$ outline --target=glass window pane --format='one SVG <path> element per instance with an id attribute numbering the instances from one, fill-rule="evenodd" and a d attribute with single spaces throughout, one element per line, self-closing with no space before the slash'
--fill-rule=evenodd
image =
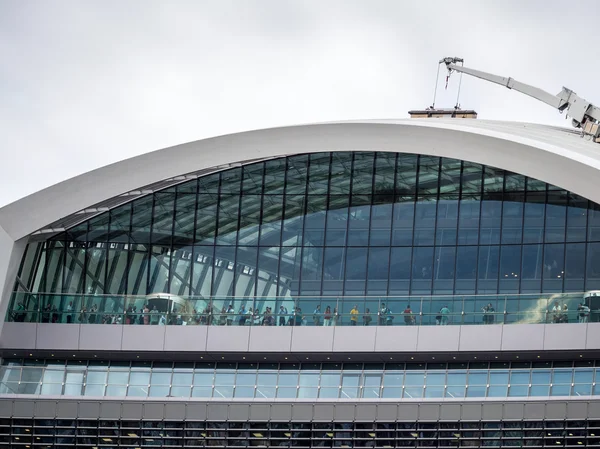
<path id="1" fill-rule="evenodd" d="M 565 246 L 565 272 L 564 287 L 565 291 L 583 291 L 584 287 L 585 261 L 585 243 L 570 243 Z"/>
<path id="2" fill-rule="evenodd" d="M 556 369 L 553 371 L 552 382 L 554 384 L 569 384 L 573 381 L 572 380 L 573 371 L 569 369 L 565 370 Z"/>
<path id="3" fill-rule="evenodd" d="M 433 156 L 422 156 L 419 157 L 419 163 L 418 192 L 421 194 L 436 194 L 440 188 L 438 188 L 440 169 L 440 158 Z"/>
<path id="4" fill-rule="evenodd" d="M 170 387 L 167 385 L 153 385 L 150 387 L 149 394 L 147 394 L 151 397 L 169 397 L 170 395 Z"/>
<path id="5" fill-rule="evenodd" d="M 192 385 L 193 375 L 193 371 L 189 370 L 190 371 L 179 371 L 176 369 L 173 374 L 172 380 L 172 384 L 180 386 L 188 386 Z M 212 379 L 211 382 L 212 385 Z"/>
<path id="6" fill-rule="evenodd" d="M 506 194 L 504 200 L 502 214 L 502 238 L 501 240 L 503 244 L 520 244 L 522 239 L 523 219 L 523 194 Z"/>
<path id="7" fill-rule="evenodd" d="M 393 209 L 392 236 L 392 246 L 411 246 L 413 242 L 413 229 L 415 214 L 415 198 L 412 196 L 407 196 L 403 195 L 397 197 L 394 204 Z"/>
<path id="8" fill-rule="evenodd" d="M 501 246 L 500 271 L 499 292 L 513 292 L 518 293 L 519 289 L 519 284 L 521 272 L 521 246 L 519 245 Z"/>
<path id="9" fill-rule="evenodd" d="M 468 385 L 471 386 L 483 385 L 487 385 L 488 373 L 487 371 L 470 371 L 468 377 Z"/>
<path id="10" fill-rule="evenodd" d="M 481 202 L 481 196 L 463 196 L 460 202 L 458 228 L 458 234 L 457 241 L 459 245 L 474 245 L 478 244 L 479 238 L 479 226 Z"/>
<path id="11" fill-rule="evenodd" d="M 452 386 L 462 386 L 467 384 L 467 375 L 466 371 L 456 371 L 452 370 L 448 372 L 447 377 L 447 385 Z"/>
<path id="12" fill-rule="evenodd" d="M 562 291 L 564 272 L 564 264 L 565 244 L 552 244 L 550 245 L 545 245 L 544 250 L 544 266 L 543 287 L 543 291 Z"/>
<path id="13" fill-rule="evenodd" d="M 524 207 L 524 220 L 523 243 L 543 243 L 543 236 L 545 219 L 546 197 L 546 192 L 528 192 L 526 195 L 526 201 Z"/>
<path id="14" fill-rule="evenodd" d="M 432 245 L 435 243 L 435 230 L 437 210 L 437 196 L 420 196 L 417 200 L 415 207 L 414 234 L 414 245 L 421 245 L 419 246 Z"/>
<path id="15" fill-rule="evenodd" d="M 529 384 L 530 382 L 530 371 L 528 370 L 513 370 L 510 375 L 510 384 L 512 385 L 525 384 Z"/>
<path id="16" fill-rule="evenodd" d="M 413 250 L 413 268 L 411 289 L 412 293 L 429 293 L 431 290 L 433 271 L 433 256 L 434 254 L 433 247 L 415 247 Z"/>
<path id="17" fill-rule="evenodd" d="M 502 194 L 491 193 L 484 195 L 481 205 L 480 232 L 480 244 L 496 244 L 500 243 L 500 228 L 502 212 Z"/>

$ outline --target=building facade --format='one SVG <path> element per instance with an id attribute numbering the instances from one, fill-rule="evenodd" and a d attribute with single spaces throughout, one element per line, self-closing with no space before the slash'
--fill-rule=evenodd
<path id="1" fill-rule="evenodd" d="M 600 447 L 600 387 L 596 387 L 600 344 L 600 320 L 594 291 L 600 290 L 600 195 L 594 181 L 600 164 L 596 146 L 570 131 L 535 125 L 414 119 L 405 121 L 334 123 L 249 132 L 196 142 L 130 159 L 69 180 L 0 209 L 1 281 L 0 447 L 489 447 Z"/>

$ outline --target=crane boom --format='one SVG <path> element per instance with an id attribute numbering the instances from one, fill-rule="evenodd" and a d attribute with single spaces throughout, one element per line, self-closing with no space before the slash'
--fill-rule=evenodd
<path id="1" fill-rule="evenodd" d="M 439 61 L 440 64 L 444 63 L 450 74 L 455 71 L 460 73 L 464 73 L 493 83 L 498 84 L 522 93 L 545 103 L 557 109 L 561 112 L 567 110 L 567 116 L 571 118 L 573 126 L 577 128 L 581 128 L 584 135 L 590 136 L 595 142 L 600 143 L 600 109 L 584 99 L 580 97 L 570 89 L 563 87 L 562 91 L 556 95 L 551 94 L 541 89 L 518 81 L 509 77 L 504 77 L 469 68 L 463 66 L 463 59 L 454 57 L 447 57 Z"/>

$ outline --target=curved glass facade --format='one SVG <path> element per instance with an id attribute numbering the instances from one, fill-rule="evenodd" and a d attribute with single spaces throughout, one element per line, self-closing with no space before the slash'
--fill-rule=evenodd
<path id="1" fill-rule="evenodd" d="M 600 288 L 600 207 L 579 196 L 531 178 L 487 166 L 447 158 L 379 152 L 329 152 L 280 158 L 222 171 L 144 196 L 101 214 L 45 242 L 29 244 L 19 272 L 16 291 L 67 294 L 142 295 L 161 292 L 185 296 L 251 298 L 255 297 L 503 294 L 581 291 Z"/>

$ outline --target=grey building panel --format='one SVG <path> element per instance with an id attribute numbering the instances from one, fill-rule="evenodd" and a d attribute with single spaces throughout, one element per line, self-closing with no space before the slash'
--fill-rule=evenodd
<path id="1" fill-rule="evenodd" d="M 100 409 L 100 419 L 108 419 L 117 420 L 121 418 L 121 402 L 101 402 Z M 137 418 L 138 420 L 141 416 Z"/>
<path id="2" fill-rule="evenodd" d="M 293 327 L 289 326 L 266 327 L 260 326 L 253 326 L 250 331 L 249 350 L 251 352 L 290 352 L 291 348 L 292 335 Z"/>
<path id="3" fill-rule="evenodd" d="M 10 399 L 0 399 L 0 417 L 4 417 L 8 418 L 12 416 L 13 414 L 13 401 Z"/>
<path id="4" fill-rule="evenodd" d="M 600 418 L 600 402 L 590 402 L 588 405 L 588 418 L 592 419 L 596 419 Z"/>
<path id="5" fill-rule="evenodd" d="M 497 325 L 492 326 L 486 326 L 483 328 L 479 326 L 461 326 L 460 332 L 459 349 L 461 351 L 500 351 L 502 344 L 502 334 L 505 326 Z"/>
<path id="6" fill-rule="evenodd" d="M 497 421 L 502 420 L 503 416 L 503 403 L 483 403 L 482 408 L 481 419 L 484 420 Z"/>
<path id="7" fill-rule="evenodd" d="M 238 326 L 213 326 L 208 329 L 207 347 L 207 351 L 219 353 L 220 352 L 244 352 L 248 351 L 248 347 L 250 335 L 250 326 L 246 327 Z"/>
<path id="8" fill-rule="evenodd" d="M 165 326 L 137 326 L 121 326 L 123 330 L 122 344 L 121 349 L 124 351 L 142 351 L 146 350 L 153 351 L 162 351 L 164 347 Z"/>
<path id="9" fill-rule="evenodd" d="M 398 326 L 378 326 L 376 331 L 375 350 L 377 352 L 413 351 L 416 351 L 417 347 L 417 342 L 420 330 L 419 326 L 396 327 Z"/>
<path id="10" fill-rule="evenodd" d="M 340 422 L 353 422 L 355 418 L 355 404 L 340 403 L 336 403 L 334 409 L 334 420 Z"/>
<path id="11" fill-rule="evenodd" d="M 587 326 L 587 331 L 585 349 L 600 349 L 600 323 L 588 323 Z"/>
<path id="12" fill-rule="evenodd" d="M 371 352 L 375 350 L 375 346 L 377 327 L 373 326 L 363 327 L 360 331 L 360 338 L 357 338 L 356 327 L 344 327 L 338 326 L 334 328 L 333 351 L 342 352 Z"/>
<path id="13" fill-rule="evenodd" d="M 468 403 L 462 405 L 461 410 L 461 414 L 462 420 L 469 421 L 477 420 L 481 420 L 482 416 L 482 405 L 475 403 Z"/>
<path id="14" fill-rule="evenodd" d="M 417 347 L 417 351 L 458 351 L 459 347 L 459 341 L 461 326 L 430 326 L 419 332 Z"/>
<path id="15" fill-rule="evenodd" d="M 28 349 L 35 349 L 36 342 L 37 324 L 33 323 L 5 322 L 2 326 L 2 332 L 0 340 L 0 346 L 3 348 Z"/>
<path id="16" fill-rule="evenodd" d="M 35 405 L 34 401 L 22 399 L 16 399 L 13 404 L 13 417 L 20 418 L 31 418 L 34 414 L 34 407 Z"/>
<path id="17" fill-rule="evenodd" d="M 109 333 L 105 326 L 97 325 L 80 325 L 79 342 L 79 350 L 86 350 L 120 351 L 122 346 L 123 328 L 127 326 L 112 326 Z"/>
<path id="18" fill-rule="evenodd" d="M 98 402 L 93 402 L 83 401 L 79 403 L 79 409 L 78 414 L 79 418 L 84 419 L 98 419 L 100 415 L 100 410 L 101 404 Z"/>
<path id="19" fill-rule="evenodd" d="M 459 404 L 442 403 L 440 406 L 439 419 L 442 421 L 460 421 L 462 415 L 461 412 L 461 405 Z"/>
<path id="20" fill-rule="evenodd" d="M 301 327 L 293 327 L 292 336 L 292 343 L 291 347 L 293 352 L 328 352 L 333 350 L 333 333 L 331 327 Z"/>
<path id="21" fill-rule="evenodd" d="M 524 419 L 532 420 L 530 419 L 538 420 L 543 419 L 545 414 L 545 403 L 526 403 L 524 413 Z"/>
<path id="22" fill-rule="evenodd" d="M 524 325 L 519 325 L 505 326 L 502 335 L 502 351 L 524 351 L 528 350 L 535 351 L 542 351 L 544 343 L 544 326 L 536 324 L 528 324 Z"/>
<path id="23" fill-rule="evenodd" d="M 544 327 L 545 331 L 544 338 L 544 350 L 556 350 L 579 349 L 585 348 L 586 342 L 587 326 L 576 323 L 562 323 L 558 324 L 546 324 Z"/>
<path id="24" fill-rule="evenodd" d="M 226 421 L 228 418 L 228 405 L 225 403 L 207 403 L 207 420 L 212 421 Z"/>
<path id="25" fill-rule="evenodd" d="M 271 404 L 271 421 L 291 421 L 293 413 L 292 412 L 293 406 L 290 404 L 276 404 Z"/>
<path id="26" fill-rule="evenodd" d="M 397 409 L 398 420 L 403 421 L 416 421 L 419 416 L 419 405 L 416 403 L 399 403 Z"/>
<path id="27" fill-rule="evenodd" d="M 230 404 L 228 410 L 228 421 L 248 421 L 250 417 L 250 404 Z M 209 410 L 210 412 L 210 405 Z"/>
<path id="28" fill-rule="evenodd" d="M 547 402 L 545 409 L 545 413 L 544 415 L 545 419 L 551 419 L 562 420 L 566 418 L 567 414 L 567 402 Z"/>
<path id="29" fill-rule="evenodd" d="M 271 414 L 271 404 L 250 404 L 250 421 L 269 421 Z"/>
<path id="30" fill-rule="evenodd" d="M 143 419 L 156 420 L 161 420 L 166 418 L 164 408 L 164 404 L 160 403 L 143 403 Z"/>
<path id="31" fill-rule="evenodd" d="M 323 422 L 331 422 L 334 418 L 335 413 L 334 412 L 334 404 L 314 404 L 313 409 L 313 420 Z"/>
<path id="32" fill-rule="evenodd" d="M 35 411 L 33 416 L 40 418 L 55 418 L 57 415 L 57 405 L 56 401 L 47 401 L 44 400 L 40 401 L 35 401 Z M 66 417 L 72 417 L 71 415 Z"/>
<path id="33" fill-rule="evenodd" d="M 81 326 L 74 324 L 64 324 L 59 326 L 49 323 L 39 323 L 37 327 L 36 340 L 36 349 L 42 349 L 57 350 L 73 348 L 79 341 L 79 330 Z M 60 331 L 57 327 L 61 327 Z"/>
<path id="34" fill-rule="evenodd" d="M 182 403 L 175 403 L 167 402 L 164 406 L 164 413 L 165 419 L 170 420 L 184 420 L 186 417 L 186 404 Z"/>
<path id="35" fill-rule="evenodd" d="M 313 405 L 311 404 L 297 403 L 292 406 L 292 415 L 291 419 L 294 421 L 308 421 L 312 420 L 313 416 Z M 333 413 L 330 414 L 333 415 Z"/>
<path id="36" fill-rule="evenodd" d="M 377 404 L 377 421 L 388 422 L 392 422 L 398 419 L 405 420 L 409 420 L 403 416 L 399 416 L 398 409 L 398 405 L 394 404 L 385 404 L 379 403 L 381 404 Z M 404 406 L 404 403 L 399 405 Z"/>
<path id="37" fill-rule="evenodd" d="M 582 420 L 588 417 L 588 402 L 567 402 L 566 418 L 570 420 Z"/>
<path id="38" fill-rule="evenodd" d="M 67 418 L 76 419 L 78 416 L 78 403 L 75 401 L 68 401 L 62 400 L 58 401 L 58 405 L 56 409 L 56 418 Z"/>
<path id="39" fill-rule="evenodd" d="M 377 417 L 377 405 L 373 404 L 364 404 L 360 403 L 356 405 L 355 412 L 355 421 L 360 422 L 374 422 Z"/>
<path id="40" fill-rule="evenodd" d="M 436 421 L 440 419 L 440 404 L 429 404 L 425 403 L 419 405 L 419 420 L 432 421 Z"/>
<path id="41" fill-rule="evenodd" d="M 198 351 L 202 352 L 206 350 L 207 334 L 212 328 L 205 326 L 166 326 L 165 330 L 164 351 Z"/>
<path id="42" fill-rule="evenodd" d="M 195 420 L 202 421 L 207 419 L 207 405 L 202 403 L 187 403 L 186 406 L 186 419 L 191 420 Z"/>
<path id="43" fill-rule="evenodd" d="M 524 417 L 524 403 L 514 403 L 510 402 L 504 404 L 503 414 L 503 418 L 507 420 L 522 420 Z"/>
<path id="44" fill-rule="evenodd" d="M 127 401 L 122 403 L 122 408 L 121 413 L 122 419 L 128 420 L 139 420 L 144 418 L 143 407 L 144 404 L 141 402 L 131 402 Z"/>

